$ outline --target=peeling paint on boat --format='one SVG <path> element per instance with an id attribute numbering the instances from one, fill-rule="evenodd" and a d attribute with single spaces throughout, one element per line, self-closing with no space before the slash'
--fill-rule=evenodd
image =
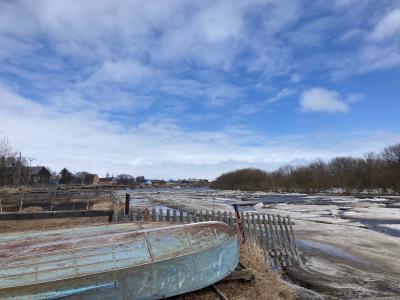
<path id="1" fill-rule="evenodd" d="M 0 298 L 29 299 L 52 299 L 69 296 L 75 299 L 156 299 L 176 295 L 205 287 L 222 279 L 236 268 L 238 261 L 238 247 L 235 233 L 228 225 L 218 222 L 199 223 L 151 228 L 130 223 L 83 227 L 16 234 L 0 234 Z"/>

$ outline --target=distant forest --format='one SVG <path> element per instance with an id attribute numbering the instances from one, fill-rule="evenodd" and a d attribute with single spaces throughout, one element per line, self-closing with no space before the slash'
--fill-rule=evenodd
<path id="1" fill-rule="evenodd" d="M 215 181 L 211 183 L 211 187 L 217 189 L 260 191 L 293 192 L 318 193 L 318 192 L 339 189 L 346 193 L 362 192 L 383 193 L 400 193 L 400 143 L 388 147 L 377 153 L 372 152 L 364 154 L 363 158 L 343 157 L 337 157 L 327 162 L 321 160 L 317 160 L 305 166 L 295 166 L 287 165 L 282 167 L 275 171 L 270 172 L 252 168 L 238 170 L 221 175 Z"/>

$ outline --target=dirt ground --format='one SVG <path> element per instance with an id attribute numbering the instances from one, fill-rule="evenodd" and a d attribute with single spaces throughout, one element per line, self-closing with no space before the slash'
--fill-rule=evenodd
<path id="1" fill-rule="evenodd" d="M 34 220 L 12 221 L 0 221 L 0 233 L 18 232 L 22 231 L 39 230 L 44 230 L 60 228 L 65 228 L 84 225 L 104 223 L 108 221 L 108 217 L 88 217 L 86 218 L 73 218 L 51 219 Z"/>

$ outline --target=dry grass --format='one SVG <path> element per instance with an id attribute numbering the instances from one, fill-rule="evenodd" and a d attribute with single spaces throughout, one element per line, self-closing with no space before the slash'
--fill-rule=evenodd
<path id="1" fill-rule="evenodd" d="M 241 262 L 247 267 L 253 270 L 255 278 L 252 282 L 241 282 L 235 281 L 215 284 L 230 300 L 290 300 L 295 298 L 293 291 L 290 290 L 281 279 L 277 273 L 270 271 L 265 260 L 263 252 L 258 245 L 250 243 L 242 245 L 240 257 Z M 188 300 L 203 300 L 220 299 L 210 287 L 202 290 L 176 297 L 173 299 Z"/>
<path id="2" fill-rule="evenodd" d="M 26 212 L 40 212 L 45 210 L 44 208 L 36 206 L 30 206 L 26 207 L 21 211 Z"/>

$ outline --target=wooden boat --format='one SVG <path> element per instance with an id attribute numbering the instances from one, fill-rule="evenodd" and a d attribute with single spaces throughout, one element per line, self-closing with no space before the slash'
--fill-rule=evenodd
<path id="1" fill-rule="evenodd" d="M 0 299 L 54 299 L 68 297 L 75 299 L 156 299 L 181 294 L 208 286 L 222 279 L 235 269 L 238 263 L 238 246 L 235 233 L 228 225 L 218 222 L 205 222 L 152 228 L 155 224 L 147 223 L 141 225 L 130 223 L 90 226 L 44 231 L 35 231 L 0 235 Z"/>

